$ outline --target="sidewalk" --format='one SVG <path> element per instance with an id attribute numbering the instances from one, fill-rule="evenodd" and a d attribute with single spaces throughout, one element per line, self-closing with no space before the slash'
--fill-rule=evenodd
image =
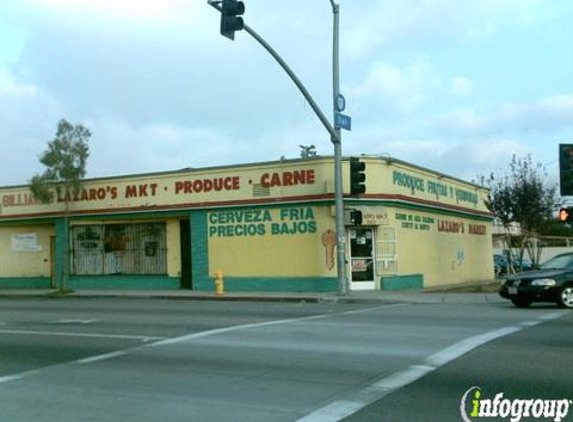
<path id="1" fill-rule="evenodd" d="M 252 301 L 271 302 L 322 302 L 368 304 L 410 303 L 415 304 L 456 303 L 464 304 L 485 303 L 503 303 L 507 302 L 496 293 L 459 293 L 415 291 L 365 291 L 351 292 L 346 296 L 340 296 L 335 293 L 258 292 L 229 292 L 217 297 L 213 292 L 201 292 L 185 290 L 78 290 L 65 295 L 58 295 L 56 290 L 35 289 L 23 290 L 8 290 L 0 290 L 0 298 L 121 298 L 144 299 L 185 300 Z"/>

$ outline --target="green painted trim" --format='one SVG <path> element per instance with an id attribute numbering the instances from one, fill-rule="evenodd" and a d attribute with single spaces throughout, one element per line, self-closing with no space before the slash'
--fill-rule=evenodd
<path id="1" fill-rule="evenodd" d="M 297 201 L 293 202 L 289 202 L 281 203 L 282 202 L 259 204 L 232 206 L 214 207 L 206 209 L 205 211 L 210 212 L 218 212 L 226 210 L 231 208 L 238 211 L 243 210 L 247 210 L 255 208 L 260 209 L 274 209 L 291 208 L 299 206 L 314 207 L 329 206 L 333 206 L 334 202 L 332 201 Z"/>
<path id="2" fill-rule="evenodd" d="M 421 289 L 424 287 L 423 274 L 413 274 L 409 275 L 396 276 L 384 277 L 380 278 L 380 290 L 398 290 Z"/>
<path id="3" fill-rule="evenodd" d="M 357 201 L 345 200 L 345 206 L 361 206 L 374 205 L 391 207 L 407 209 L 417 211 L 430 212 L 436 214 L 470 219 L 478 221 L 491 222 L 493 221 L 493 217 L 480 216 L 471 214 L 471 210 L 467 212 L 442 210 L 443 209 L 436 208 L 429 206 L 418 205 L 393 201 L 379 200 L 373 200 Z"/>
<path id="4" fill-rule="evenodd" d="M 178 217 L 185 218 L 188 216 L 188 210 L 184 209 L 180 210 L 156 211 L 131 213 L 130 212 L 124 213 L 112 213 L 114 214 L 106 213 L 99 214 L 79 215 L 70 215 L 70 221 L 85 220 L 107 220 L 142 219 L 159 218 L 157 219 Z"/>
<path id="5" fill-rule="evenodd" d="M 224 289 L 228 292 L 336 292 L 338 287 L 338 283 L 336 278 L 328 277 L 303 277 L 299 278 L 295 277 L 224 277 Z M 214 278 L 210 278 L 206 281 L 198 282 L 194 282 L 194 290 L 203 291 L 214 291 Z"/>
<path id="6" fill-rule="evenodd" d="M 9 227 L 35 225 L 49 226 L 54 224 L 56 220 L 52 217 L 48 218 L 25 219 L 5 220 L 0 220 L 0 226 L 7 226 Z"/>
<path id="7" fill-rule="evenodd" d="M 6 278 L 0 278 L 0 290 L 5 289 L 51 289 L 50 277 L 8 277 Z"/>
<path id="8" fill-rule="evenodd" d="M 202 290 L 196 286 L 202 285 L 208 282 L 209 276 L 209 246 L 207 216 L 207 210 L 198 210 L 190 213 L 191 243 L 192 290 Z"/>
<path id="9" fill-rule="evenodd" d="M 62 287 L 64 266 L 63 268 L 64 255 L 68 241 L 67 229 L 65 219 L 63 218 L 58 218 L 55 222 L 55 264 L 54 285 L 58 288 Z M 69 264 L 69 258 L 68 261 Z"/>
<path id="10" fill-rule="evenodd" d="M 86 220 L 112 220 L 162 218 L 186 218 L 191 213 L 203 211 L 217 211 L 227 209 L 275 208 L 280 206 L 284 207 L 297 206 L 333 206 L 334 200 L 309 201 L 301 200 L 300 201 L 268 203 L 264 204 L 212 206 L 208 206 L 201 208 L 184 208 L 175 210 L 157 211 L 149 211 L 118 213 L 113 213 L 113 208 L 106 212 L 81 215 L 75 215 L 70 212 L 69 219 L 71 225 L 74 221 Z M 57 221 L 61 217 L 48 216 L 46 217 L 32 217 L 28 218 L 0 219 L 0 225 L 29 224 L 48 224 Z"/>
<path id="11" fill-rule="evenodd" d="M 163 276 L 159 275 L 157 276 L 153 275 L 149 276 L 141 275 L 88 275 L 84 276 L 70 276 L 68 282 L 70 288 L 75 290 L 92 289 L 109 289 L 120 290 L 124 289 L 133 290 L 175 290 L 180 288 L 180 279 L 176 277 Z"/>
<path id="12" fill-rule="evenodd" d="M 195 210 L 191 209 L 184 209 L 160 211 L 144 211 L 135 213 L 131 212 L 121 213 L 112 213 L 108 212 L 83 215 L 76 215 L 70 214 L 70 222 L 81 220 L 91 220 L 95 219 L 106 220 L 129 219 L 165 218 L 174 217 L 185 217 L 190 213 L 217 211 L 231 208 L 239 210 L 241 209 L 264 208 L 282 208 L 296 206 L 331 206 L 334 204 L 333 200 L 307 201 L 299 200 L 301 201 L 268 203 L 262 204 L 214 206 Z M 483 221 L 492 221 L 493 217 L 474 215 L 471 209 L 467 209 L 467 212 L 440 209 L 427 205 L 421 205 L 389 200 L 379 199 L 381 200 L 371 199 L 358 200 L 351 198 L 344 198 L 345 206 L 358 206 L 362 205 L 387 206 L 422 211 L 427 211 L 439 214 L 451 216 L 462 217 Z M 23 218 L 0 221 L 0 225 L 29 224 L 44 224 L 56 221 L 60 219 L 51 216 L 43 218 L 34 218 L 30 219 Z M 443 204 L 447 207 L 450 204 Z"/>

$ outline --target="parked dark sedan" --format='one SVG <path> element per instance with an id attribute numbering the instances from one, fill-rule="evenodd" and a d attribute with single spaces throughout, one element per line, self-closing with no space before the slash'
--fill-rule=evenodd
<path id="1" fill-rule="evenodd" d="M 521 273 L 507 277 L 500 289 L 499 293 L 501 297 L 508 299 L 517 307 L 527 307 L 533 302 L 556 302 L 560 307 L 573 308 L 573 253 L 567 253 L 555 256 L 546 262 L 538 269 Z"/>

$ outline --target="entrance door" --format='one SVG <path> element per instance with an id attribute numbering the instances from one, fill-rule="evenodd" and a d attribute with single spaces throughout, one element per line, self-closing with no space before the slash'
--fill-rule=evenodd
<path id="1" fill-rule="evenodd" d="M 191 241 L 190 224 L 190 220 L 186 219 L 180 221 L 180 234 L 181 256 L 181 289 L 192 289 L 191 257 Z"/>
<path id="2" fill-rule="evenodd" d="M 349 228 L 350 254 L 351 290 L 370 290 L 375 289 L 375 279 L 374 240 L 374 228 L 362 227 Z"/>

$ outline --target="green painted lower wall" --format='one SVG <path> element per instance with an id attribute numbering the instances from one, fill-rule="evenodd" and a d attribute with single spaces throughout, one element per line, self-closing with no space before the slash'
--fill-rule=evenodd
<path id="1" fill-rule="evenodd" d="M 63 271 L 64 254 L 68 252 L 67 241 L 67 234 L 66 221 L 62 218 L 58 218 L 55 222 L 55 263 L 54 268 L 55 272 L 54 276 L 55 280 L 55 286 L 62 287 L 63 277 L 64 276 Z"/>
<path id="2" fill-rule="evenodd" d="M 180 279 L 176 277 L 160 276 L 112 275 L 107 275 L 103 276 L 70 276 L 68 283 L 68 287 L 75 290 L 90 289 L 107 289 L 146 290 L 174 290 L 180 288 Z"/>
<path id="3" fill-rule="evenodd" d="M 386 277 L 382 277 L 380 282 L 381 284 L 380 286 L 381 290 L 397 290 L 418 289 L 422 289 L 424 286 L 423 274 L 410 274 L 412 275 L 407 275 Z"/>
<path id="4" fill-rule="evenodd" d="M 49 277 L 34 277 L 30 278 L 27 277 L 23 278 L 0 278 L 0 290 L 5 289 L 51 289 L 51 281 Z"/>
<path id="5" fill-rule="evenodd" d="M 191 239 L 191 261 L 192 283 L 192 290 L 203 290 L 197 287 L 204 284 L 208 284 L 209 276 L 209 261 L 208 238 L 207 211 L 201 210 L 197 211 L 191 212 L 190 217 Z"/>
<path id="6" fill-rule="evenodd" d="M 230 292 L 336 292 L 338 287 L 337 278 L 325 277 L 294 278 L 272 277 L 243 278 L 241 277 L 224 277 L 224 283 L 225 291 Z M 199 291 L 214 291 L 214 278 L 209 278 L 208 281 L 194 282 L 193 289 Z"/>
<path id="7" fill-rule="evenodd" d="M 247 278 L 229 277 L 224 279 L 225 285 L 225 291 L 232 292 L 337 292 L 337 278 L 320 277 L 314 278 Z M 114 275 L 90 276 L 76 276 L 70 275 L 68 282 L 68 287 L 74 290 L 92 289 L 129 290 L 180 290 L 180 281 L 179 277 L 157 276 Z M 0 289 L 51 289 L 50 278 L 0 278 Z M 214 292 L 214 279 L 210 278 L 195 283 L 192 290 Z"/>

